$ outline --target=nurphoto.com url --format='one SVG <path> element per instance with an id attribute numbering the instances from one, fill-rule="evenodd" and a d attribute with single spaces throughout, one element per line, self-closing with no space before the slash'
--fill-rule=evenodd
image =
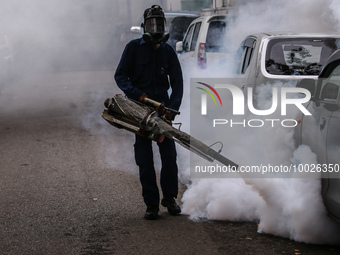
<path id="1" fill-rule="evenodd" d="M 330 177 L 339 178 L 340 172 L 340 164 L 302 164 L 278 165 L 266 164 L 247 166 L 242 165 L 238 167 L 228 166 L 222 165 L 217 163 L 213 165 L 196 165 L 191 169 L 191 173 L 198 177 L 202 174 L 201 177 L 209 175 L 209 177 L 213 177 L 217 175 L 221 178 L 221 173 L 225 177 L 235 177 L 235 174 L 239 174 L 240 177 L 319 177 L 323 174 L 333 175 Z M 231 176 L 227 175 L 231 173 Z"/>

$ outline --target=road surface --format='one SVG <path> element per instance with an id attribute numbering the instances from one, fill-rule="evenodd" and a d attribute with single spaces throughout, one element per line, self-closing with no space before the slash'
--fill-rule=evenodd
<path id="1" fill-rule="evenodd" d="M 73 254 L 262 254 L 340 254 L 339 247 L 304 244 L 279 237 L 257 233 L 257 222 L 191 221 L 187 215 L 170 216 L 163 207 L 160 212 L 161 218 L 155 221 L 147 221 L 143 219 L 145 208 L 141 195 L 141 189 L 133 156 L 133 135 L 110 126 L 100 116 L 105 98 L 119 92 L 113 82 L 112 71 L 90 71 L 35 75 L 30 75 L 16 80 L 1 89 L 0 93 L 0 149 L 1 153 L 0 168 L 0 254 L 22 255 Z M 185 184 L 180 184 L 180 197 L 185 190 Z"/>

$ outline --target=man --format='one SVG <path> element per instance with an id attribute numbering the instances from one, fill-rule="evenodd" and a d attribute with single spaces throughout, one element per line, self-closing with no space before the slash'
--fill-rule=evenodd
<path id="1" fill-rule="evenodd" d="M 144 32 L 143 37 L 129 42 L 125 48 L 115 74 L 115 79 L 118 86 L 125 94 L 129 98 L 143 102 L 145 97 L 164 103 L 169 108 L 178 110 L 180 106 L 183 94 L 183 84 L 182 71 L 176 54 L 170 45 L 165 43 L 169 36 L 165 31 L 165 18 L 161 7 L 156 4 L 144 11 L 144 22 L 142 25 Z M 152 145 L 152 140 L 141 136 L 136 135 L 136 140 L 134 146 L 136 163 L 139 167 L 139 171 L 143 198 L 147 208 L 144 218 L 148 220 L 153 220 L 158 218 L 160 197 L 158 187 L 156 181 L 156 175 L 154 167 Z M 163 197 L 161 203 L 168 211 L 172 215 L 180 214 L 181 210 L 176 201 L 178 190 L 178 170 L 176 160 L 177 155 L 174 141 L 165 137 L 164 142 L 158 143 L 162 164 L 160 181 Z M 172 119 L 171 113 L 167 111 L 167 118 Z M 168 90 L 171 86 L 171 96 L 168 95 Z"/>

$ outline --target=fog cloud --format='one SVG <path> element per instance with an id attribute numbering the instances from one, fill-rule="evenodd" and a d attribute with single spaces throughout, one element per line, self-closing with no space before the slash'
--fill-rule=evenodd
<path id="1" fill-rule="evenodd" d="M 193 179 L 183 197 L 183 212 L 189 214 L 191 218 L 196 219 L 204 218 L 211 219 L 238 221 L 252 221 L 259 222 L 258 232 L 263 233 L 269 233 L 308 243 L 323 243 L 340 244 L 340 227 L 328 217 L 321 196 L 321 183 L 319 179 L 288 178 L 284 179 L 225 179 Z M 240 1 L 230 14 L 236 17 L 228 26 L 226 35 L 230 46 L 230 50 L 235 52 L 240 43 L 247 35 L 262 32 L 285 31 L 292 31 L 305 33 L 312 32 L 340 32 L 340 14 L 338 1 L 332 0 L 302 0 L 294 1 L 265 0 L 261 1 Z M 272 164 L 277 165 L 294 162 L 311 163 L 316 163 L 316 155 L 306 146 L 294 147 L 294 130 L 281 127 L 275 128 L 264 128 L 259 129 L 243 128 L 228 129 L 225 134 L 228 145 L 223 154 L 242 165 Z M 271 92 L 271 87 L 264 84 L 255 91 L 263 106 L 271 105 L 266 95 Z M 213 67 L 204 74 L 213 74 L 209 77 L 223 77 L 228 75 L 228 68 L 224 72 L 219 69 L 219 76 L 215 73 L 218 68 Z M 191 72 L 192 77 L 202 77 L 202 73 L 195 71 Z M 287 86 L 287 84 L 275 84 L 279 86 Z"/>

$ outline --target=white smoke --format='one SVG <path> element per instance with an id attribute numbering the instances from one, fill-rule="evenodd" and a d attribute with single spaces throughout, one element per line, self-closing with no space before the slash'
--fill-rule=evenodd
<path id="1" fill-rule="evenodd" d="M 259 222 L 258 233 L 269 233 L 289 238 L 297 241 L 320 244 L 325 243 L 334 244 L 339 242 L 340 227 L 328 217 L 321 196 L 321 183 L 319 178 L 296 178 L 249 178 L 193 179 L 183 197 L 183 213 L 188 214 L 192 219 L 197 220 L 201 218 L 237 221 L 254 221 Z M 232 129 L 223 139 L 228 141 L 228 147 L 223 151 L 225 155 L 241 165 L 258 165 L 263 164 L 275 166 L 294 164 L 316 164 L 316 156 L 308 146 L 302 145 L 295 149 L 293 138 L 294 134 L 293 129 L 280 126 L 273 128 L 269 125 L 259 128 L 240 128 Z M 260 87 L 261 96 L 267 94 L 271 87 L 268 85 Z M 290 109 L 291 118 L 295 113 Z M 276 115 L 270 116 L 275 120 Z M 267 108 L 266 103 L 263 108 Z"/>
<path id="2" fill-rule="evenodd" d="M 228 43 L 231 43 L 233 48 L 237 47 L 244 37 L 250 34 L 262 32 L 283 31 L 291 31 L 308 33 L 309 32 L 318 32 L 322 33 L 339 31 L 339 3 L 334 0 L 306 0 L 290 1 L 270 0 L 259 1 L 253 0 L 239 7 L 235 7 L 231 14 L 235 16 L 233 24 L 229 25 L 227 29 Z"/>
<path id="3" fill-rule="evenodd" d="M 183 205 L 183 212 L 196 220 L 201 218 L 238 221 L 254 221 L 259 222 L 258 233 L 269 233 L 303 242 L 321 244 L 340 244 L 340 226 L 328 217 L 321 196 L 321 183 L 319 178 L 283 178 L 225 179 L 197 179 L 192 179 L 182 199 Z M 239 44 L 247 35 L 260 32 L 283 31 L 312 32 L 335 32 L 340 31 L 340 4 L 335 0 L 304 0 L 292 1 L 267 0 L 263 1 L 248 1 L 243 5 L 234 8 L 235 20 L 228 28 L 227 36 L 232 49 L 236 50 Z M 269 164 L 277 165 L 295 163 L 316 163 L 316 156 L 308 146 L 302 145 L 296 148 L 293 139 L 294 131 L 283 127 L 273 128 L 264 127 L 259 129 L 241 128 L 227 130 L 225 139 L 228 140 L 229 147 L 224 149 L 224 154 L 238 163 L 245 165 Z M 264 84 L 255 90 L 261 106 L 267 110 L 271 103 L 270 93 L 271 87 Z M 195 75 L 195 71 L 191 71 L 190 75 Z M 223 77 L 226 73 L 222 73 L 219 77 Z"/>
<path id="4" fill-rule="evenodd" d="M 2 75 L 6 67 L 1 59 L 0 66 L 0 104 L 1 114 L 13 117 L 16 113 L 27 114 L 33 117 L 47 116 L 51 117 L 60 114 L 72 115 L 71 121 L 85 129 L 92 132 L 103 140 L 102 150 L 98 151 L 100 160 L 107 152 L 107 159 L 110 165 L 121 169 L 125 162 L 133 163 L 133 135 L 109 126 L 100 116 L 104 106 L 104 99 L 118 93 L 122 93 L 115 84 L 113 78 L 114 68 L 128 40 L 129 30 L 132 22 L 127 12 L 131 9 L 126 1 L 120 0 L 103 0 L 99 1 L 83 0 L 68 1 L 64 0 L 29 0 L 25 1 L 15 0 L 8 1 L 0 0 L 1 5 L 0 12 L 1 27 L 0 32 L 5 34 L 8 38 L 13 58 L 10 80 L 3 81 Z M 137 19 L 142 15 L 144 7 L 138 8 L 145 3 L 140 1 L 135 11 L 139 13 Z M 3 48 L 1 48 L 1 58 L 3 53 Z M 128 165 L 128 169 L 133 168 Z"/>
<path id="5" fill-rule="evenodd" d="M 251 185 L 256 189 L 265 202 L 260 209 L 260 223 L 258 231 L 261 233 L 270 233 L 293 239 L 299 241 L 310 243 L 319 243 L 317 244 L 329 243 L 334 244 L 339 242 L 339 227 L 328 217 L 322 201 L 320 193 L 321 187 L 321 183 L 320 179 L 314 178 L 300 179 L 302 178 L 292 178 L 290 179 L 276 179 L 257 182 L 253 179 L 247 183 Z M 302 145 L 294 152 L 294 159 L 304 164 L 309 164 L 316 163 L 316 157 L 311 151 L 309 147 Z"/>

